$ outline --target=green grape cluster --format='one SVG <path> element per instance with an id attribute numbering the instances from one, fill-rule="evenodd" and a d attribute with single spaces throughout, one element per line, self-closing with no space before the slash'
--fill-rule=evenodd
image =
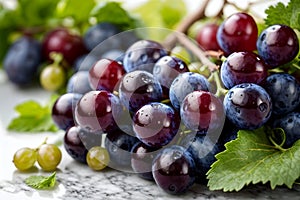
<path id="1" fill-rule="evenodd" d="M 52 144 L 48 144 L 44 142 L 44 143 L 37 148 L 35 149 L 27 147 L 20 148 L 20 149 L 16 151 L 13 157 L 13 162 L 16 168 L 21 171 L 25 171 L 30 170 L 33 166 L 34 168 L 36 161 L 40 167 L 45 171 L 52 171 L 56 170 L 57 167 L 61 161 L 62 157 L 62 154 L 60 149 L 56 145 Z"/>

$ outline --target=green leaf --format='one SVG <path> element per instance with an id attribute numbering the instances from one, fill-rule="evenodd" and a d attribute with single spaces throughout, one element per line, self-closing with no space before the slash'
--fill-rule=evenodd
<path id="1" fill-rule="evenodd" d="M 54 132 L 58 130 L 57 126 L 54 123 L 51 116 L 51 109 L 54 102 L 52 99 L 50 103 L 48 104 L 50 105 L 42 106 L 37 102 L 30 100 L 20 104 L 15 107 L 16 112 L 18 112 L 19 116 L 13 119 L 8 126 L 8 130 L 20 132 L 38 132 L 47 131 Z"/>
<path id="2" fill-rule="evenodd" d="M 251 184 L 262 183 L 264 184 L 270 182 L 271 187 L 273 190 L 276 186 L 285 185 L 289 188 L 291 188 L 296 180 L 300 175 L 300 140 L 297 141 L 291 148 L 280 151 L 271 144 L 264 128 L 261 128 L 253 131 L 248 131 L 242 130 L 238 132 L 238 138 L 226 144 L 226 150 L 216 155 L 217 160 L 211 167 L 207 174 L 208 181 L 208 185 L 211 190 L 236 191 L 240 190 L 245 186 Z"/>
<path id="3" fill-rule="evenodd" d="M 177 23 L 185 16 L 186 12 L 186 7 L 184 1 L 180 0 L 150 0 L 133 10 L 133 13 L 144 22 L 144 26 L 149 27 L 157 27 L 170 29 L 174 29 Z M 151 39 L 158 40 L 164 39 L 167 33 L 168 32 L 162 31 L 160 32 L 156 30 L 158 29 L 153 29 L 153 31 L 150 30 L 149 33 L 148 33 Z"/>
<path id="4" fill-rule="evenodd" d="M 50 189 L 54 187 L 56 183 L 56 172 L 53 172 L 50 176 L 46 177 L 47 176 L 31 176 L 25 179 L 25 182 L 27 185 L 36 189 Z"/>
<path id="5" fill-rule="evenodd" d="M 269 25 L 278 24 L 284 24 L 296 29 L 300 30 L 300 0 L 291 0 L 286 7 L 282 2 L 280 2 L 276 5 L 275 6 L 271 6 L 264 12 L 267 14 L 267 18 L 265 20 L 266 25 L 271 26 Z"/>
<path id="6" fill-rule="evenodd" d="M 135 28 L 137 23 L 129 14 L 127 11 L 122 8 L 120 3 L 114 2 L 104 2 L 99 4 L 91 11 L 91 15 L 95 17 L 96 17 L 98 23 L 103 22 L 109 22 L 118 26 L 119 27 L 123 30 L 127 30 Z"/>

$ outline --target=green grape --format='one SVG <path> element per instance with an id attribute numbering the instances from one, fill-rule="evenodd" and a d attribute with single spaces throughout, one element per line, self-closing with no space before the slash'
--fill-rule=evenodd
<path id="1" fill-rule="evenodd" d="M 61 151 L 56 145 L 52 144 L 42 144 L 38 149 L 37 155 L 37 159 L 38 163 L 43 170 L 48 171 L 54 171 L 57 167 L 61 161 L 62 157 L 62 155 Z"/>
<path id="2" fill-rule="evenodd" d="M 176 57 L 182 60 L 187 64 L 191 62 L 192 58 L 191 59 L 191 54 L 189 53 L 187 49 L 181 46 L 176 46 L 171 50 L 170 54 L 172 54 L 170 55 Z"/>
<path id="3" fill-rule="evenodd" d="M 66 74 L 63 68 L 55 64 L 51 64 L 53 65 L 49 65 L 42 70 L 40 77 L 40 82 L 42 86 L 45 90 L 51 91 L 55 91 L 63 87 L 65 83 L 66 79 Z"/>
<path id="4" fill-rule="evenodd" d="M 88 152 L 86 159 L 88 165 L 91 169 L 96 170 L 101 170 L 105 168 L 108 164 L 110 160 L 110 158 L 108 152 L 105 148 L 98 146 L 94 146 L 96 147 L 92 147 Z"/>
<path id="5" fill-rule="evenodd" d="M 22 148 L 16 151 L 13 158 L 13 162 L 17 169 L 22 170 L 20 171 L 25 171 L 33 167 L 37 159 L 37 154 L 35 150 L 30 148 L 25 147 L 27 148 Z"/>

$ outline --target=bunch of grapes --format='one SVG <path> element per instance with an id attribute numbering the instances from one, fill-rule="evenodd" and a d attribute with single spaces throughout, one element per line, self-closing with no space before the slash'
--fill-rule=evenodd
<path id="1" fill-rule="evenodd" d="M 206 183 L 206 172 L 215 161 L 215 155 L 223 150 L 225 143 L 236 138 L 238 130 L 253 130 L 263 126 L 284 129 L 286 139 L 277 143 L 287 148 L 300 138 L 298 130 L 300 126 L 300 90 L 299 77 L 287 72 L 294 66 L 288 64 L 298 55 L 299 45 L 297 36 L 293 29 L 285 25 L 278 24 L 268 27 L 259 34 L 255 20 L 249 14 L 238 12 L 225 19 L 221 25 L 209 24 L 199 31 L 196 39 L 201 49 L 208 51 L 222 51 L 225 58 L 219 69 L 204 69 L 190 65 L 196 59 L 185 50 L 186 56 L 165 48 L 161 42 L 140 38 L 131 32 L 121 33 L 117 27 L 108 23 L 99 24 L 90 28 L 83 38 L 75 36 L 63 29 L 56 30 L 47 35 L 41 46 L 36 41 L 29 37 L 22 38 L 13 45 L 5 61 L 5 68 L 11 80 L 18 84 L 26 84 L 35 72 L 43 54 L 44 59 L 53 60 L 53 64 L 43 69 L 41 74 L 43 87 L 57 90 L 65 80 L 54 74 L 64 74 L 65 67 L 72 66 L 76 73 L 68 80 L 67 92 L 58 98 L 52 108 L 52 117 L 57 126 L 65 131 L 64 146 L 69 155 L 76 160 L 89 166 L 95 170 L 101 170 L 107 166 L 119 170 L 137 173 L 142 178 L 153 181 L 166 192 L 173 194 L 185 193 L 195 182 Z M 32 71 L 24 77 L 13 70 L 20 70 L 21 64 Z M 29 58 L 27 63 L 19 63 L 12 58 L 16 56 Z M 215 93 L 216 88 L 224 94 Z M 281 69 L 281 73 L 276 73 L 276 69 Z M 31 51 L 25 50 L 30 45 Z"/>

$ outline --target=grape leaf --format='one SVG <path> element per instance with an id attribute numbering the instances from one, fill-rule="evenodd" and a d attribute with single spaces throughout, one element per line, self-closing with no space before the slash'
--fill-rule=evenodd
<path id="1" fill-rule="evenodd" d="M 271 187 L 273 190 L 276 186 L 285 185 L 289 188 L 291 188 L 296 180 L 300 175 L 300 140 L 297 141 L 291 148 L 281 151 L 275 148 L 270 142 L 264 128 L 261 128 L 253 131 L 240 130 L 238 133 L 238 138 L 226 144 L 226 150 L 216 155 L 217 160 L 211 167 L 207 174 L 208 181 L 208 185 L 211 190 L 236 191 L 240 190 L 245 186 L 251 183 L 255 184 L 260 182 L 264 184 L 270 182 Z"/>
<path id="2" fill-rule="evenodd" d="M 282 2 L 280 2 L 274 6 L 270 6 L 265 12 L 267 15 L 265 22 L 268 26 L 275 24 L 284 24 L 296 29 L 300 30 L 300 0 L 291 0 L 286 7 Z"/>
<path id="3" fill-rule="evenodd" d="M 20 104 L 15 107 L 16 112 L 18 112 L 19 116 L 13 119 L 8 126 L 8 130 L 20 132 L 38 132 L 47 131 L 54 132 L 58 130 L 58 129 L 54 123 L 51 116 L 51 106 L 52 104 L 44 106 L 40 105 L 39 103 L 35 101 L 30 100 Z"/>
<path id="4" fill-rule="evenodd" d="M 25 182 L 27 185 L 36 189 L 50 189 L 54 187 L 56 183 L 56 172 L 53 172 L 50 176 L 46 177 L 47 176 L 31 176 L 25 179 Z"/>
<path id="5" fill-rule="evenodd" d="M 93 10 L 91 12 L 91 16 L 94 16 L 97 20 L 98 23 L 103 22 L 109 22 L 113 24 L 115 24 L 123 30 L 127 30 L 131 29 L 136 28 L 137 21 L 129 15 L 129 13 L 121 7 L 121 4 L 116 2 L 104 2 L 95 6 Z"/>

